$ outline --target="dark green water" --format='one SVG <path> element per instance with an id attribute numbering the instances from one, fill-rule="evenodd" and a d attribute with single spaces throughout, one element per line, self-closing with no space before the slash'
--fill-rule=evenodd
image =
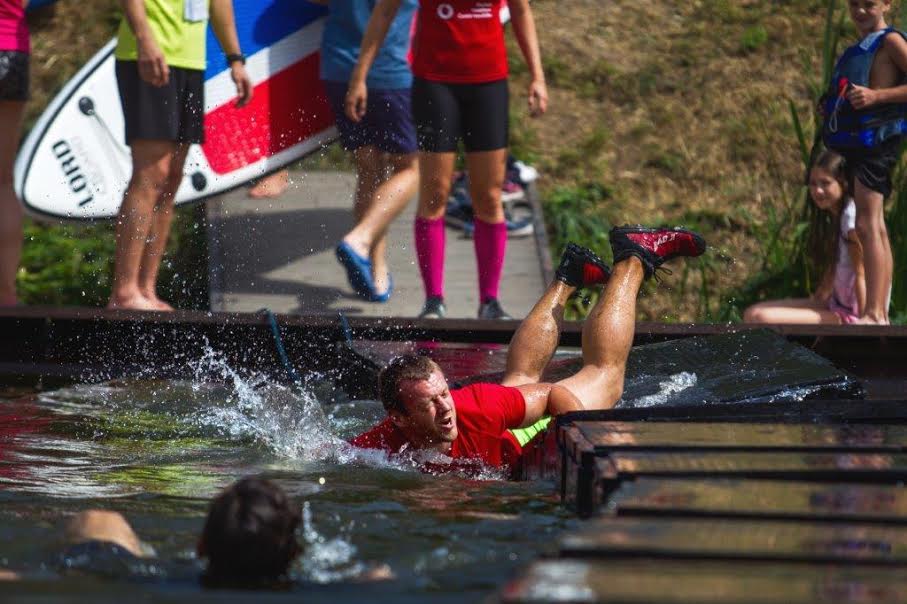
<path id="1" fill-rule="evenodd" d="M 490 473 L 483 481 L 454 475 L 429 476 L 376 454 L 355 451 L 342 442 L 383 417 L 379 404 L 363 401 L 322 404 L 319 400 L 343 398 L 314 385 L 301 394 L 235 372 L 212 358 L 199 363 L 198 378 L 190 382 L 131 381 L 80 386 L 0 401 L 0 567 L 19 571 L 24 580 L 0 585 L 0 601 L 123 601 L 127 598 L 158 601 L 219 601 L 270 600 L 316 602 L 401 601 L 476 602 L 492 593 L 521 567 L 551 547 L 555 537 L 572 522 L 559 506 L 550 483 L 509 483 Z M 263 475 L 280 483 L 303 510 L 305 521 L 299 536 L 306 550 L 293 569 L 293 590 L 263 594 L 204 591 L 196 583 L 200 565 L 193 552 L 210 498 L 235 479 L 250 474 Z M 112 509 L 124 514 L 142 539 L 157 551 L 158 560 L 113 577 L 59 571 L 61 522 L 74 512 L 92 508 Z M 365 584 L 353 579 L 375 563 L 387 563 L 397 578 L 391 581 Z"/>

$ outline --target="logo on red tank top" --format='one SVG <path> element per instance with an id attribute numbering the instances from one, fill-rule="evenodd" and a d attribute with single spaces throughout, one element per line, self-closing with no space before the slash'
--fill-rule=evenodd
<path id="1" fill-rule="evenodd" d="M 452 5 L 447 3 L 443 3 L 438 5 L 437 9 L 437 13 L 439 17 L 443 20 L 448 20 L 453 17 L 455 11 Z"/>

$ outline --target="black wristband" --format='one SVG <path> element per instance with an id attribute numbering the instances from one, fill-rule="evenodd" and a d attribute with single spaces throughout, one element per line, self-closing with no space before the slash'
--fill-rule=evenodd
<path id="1" fill-rule="evenodd" d="M 238 61 L 245 65 L 246 61 L 245 55 L 240 53 L 233 53 L 229 54 L 226 54 L 226 60 L 229 66 L 233 63 Z"/>

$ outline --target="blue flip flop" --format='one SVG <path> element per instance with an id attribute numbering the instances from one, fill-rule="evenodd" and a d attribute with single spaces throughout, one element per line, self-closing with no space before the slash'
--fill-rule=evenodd
<path id="1" fill-rule="evenodd" d="M 388 285 L 386 291 L 380 294 L 377 293 L 373 288 L 369 297 L 369 301 L 379 303 L 384 303 L 388 302 L 393 292 L 394 287 L 394 283 L 392 275 L 388 274 Z"/>
<path id="2" fill-rule="evenodd" d="M 350 245 L 342 241 L 335 247 L 335 253 L 338 260 L 346 270 L 349 284 L 357 295 L 365 299 L 370 300 L 374 291 L 374 285 L 371 274 L 372 270 L 372 264 L 370 260 L 357 254 Z"/>

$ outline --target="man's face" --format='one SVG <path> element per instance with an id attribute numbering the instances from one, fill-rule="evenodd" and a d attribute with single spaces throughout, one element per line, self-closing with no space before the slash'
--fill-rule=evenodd
<path id="1" fill-rule="evenodd" d="M 890 8 L 890 0 L 849 0 L 848 4 L 851 17 L 859 30 L 864 33 L 868 33 L 875 30 L 882 23 L 884 23 L 884 17 Z"/>
<path id="2" fill-rule="evenodd" d="M 400 383 L 400 396 L 407 413 L 391 412 L 392 421 L 397 425 L 417 448 L 437 448 L 443 451 L 449 450 L 451 444 L 457 438 L 456 411 L 446 380 L 442 372 L 436 369 L 426 380 L 405 380 Z"/>

